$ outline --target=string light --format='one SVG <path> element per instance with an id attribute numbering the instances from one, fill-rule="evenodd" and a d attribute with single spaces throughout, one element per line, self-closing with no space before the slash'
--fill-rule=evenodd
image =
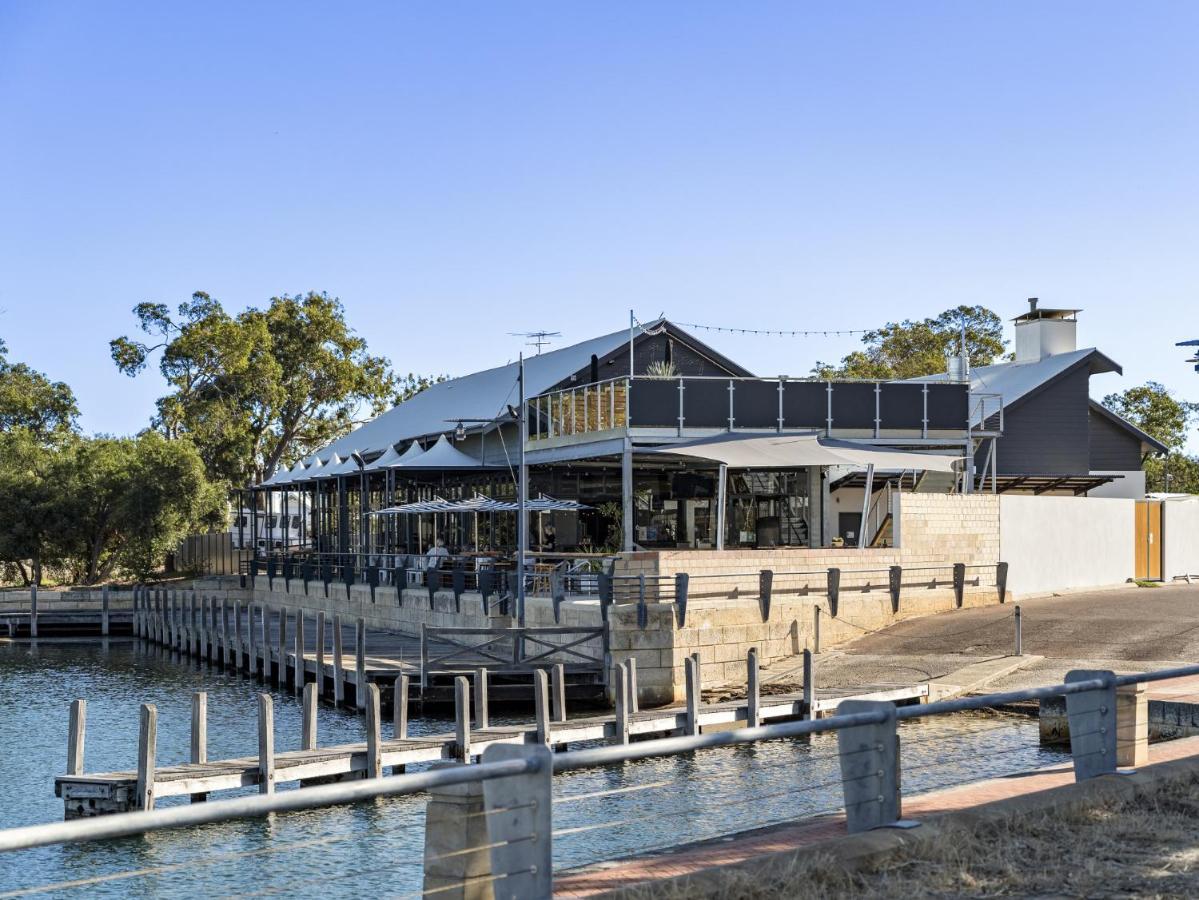
<path id="1" fill-rule="evenodd" d="M 873 329 L 815 329 L 811 330 L 795 329 L 762 329 L 708 325 L 696 323 L 677 322 L 681 327 L 734 334 L 742 334 L 787 337 L 830 336 L 844 336 L 861 335 L 869 333 Z M 647 327 L 638 321 L 642 328 Z"/>

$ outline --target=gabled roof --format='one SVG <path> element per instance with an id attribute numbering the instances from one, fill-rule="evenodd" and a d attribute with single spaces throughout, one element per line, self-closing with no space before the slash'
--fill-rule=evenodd
<path id="1" fill-rule="evenodd" d="M 1169 448 L 1164 444 L 1094 399 L 1090 399 L 1090 410 L 1094 413 L 1100 415 L 1140 440 L 1143 446 L 1147 445 L 1153 451 L 1160 453 L 1168 453 Z"/>
<path id="2" fill-rule="evenodd" d="M 333 452 L 345 457 L 356 450 L 369 457 L 403 441 L 450 431 L 460 419 L 470 427 L 470 420 L 489 420 L 504 416 L 509 405 L 516 406 L 518 399 L 518 361 L 477 372 L 435 384 L 322 449 L 313 456 L 326 461 Z M 572 345 L 525 358 L 526 396 L 531 397 L 553 389 L 590 365 L 592 354 L 602 363 L 623 351 L 629 342 L 629 329 L 623 329 Z M 638 339 L 661 328 L 737 375 L 749 375 L 746 371 L 663 318 L 638 328 Z"/>

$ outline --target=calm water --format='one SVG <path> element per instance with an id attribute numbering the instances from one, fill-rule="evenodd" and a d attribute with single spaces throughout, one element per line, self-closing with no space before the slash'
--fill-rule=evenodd
<path id="1" fill-rule="evenodd" d="M 412 797 L 157 834 L 111 842 L 47 848 L 0 856 L 0 893 L 50 885 L 40 896 L 184 897 L 198 894 L 253 895 L 318 891 L 322 896 L 414 895 L 420 892 L 425 796 Z M 63 803 L 53 795 L 53 777 L 65 770 L 68 705 L 77 696 L 88 700 L 86 771 L 127 769 L 135 766 L 139 703 L 158 705 L 158 765 L 186 761 L 189 742 L 191 692 L 208 691 L 210 760 L 257 753 L 255 696 L 262 686 L 250 679 L 167 657 L 161 649 L 120 642 L 112 644 L 0 644 L 0 824 L 4 827 L 61 820 Z M 809 740 L 779 741 L 557 776 L 555 783 L 555 829 L 567 831 L 555 838 L 555 866 L 567 867 L 728 833 L 789 818 L 837 809 L 841 799 L 835 737 L 817 736 Z M 1036 720 L 1012 716 L 973 716 L 902 725 L 904 794 L 1063 761 L 1065 753 L 1039 748 Z M 299 748 L 301 710 L 293 694 L 274 691 L 277 750 Z M 323 745 L 365 739 L 361 718 L 321 706 L 319 736 Z M 413 734 L 452 730 L 447 719 L 425 718 L 411 724 Z M 633 788 L 598 798 L 582 795 Z M 173 797 L 160 805 L 187 801 Z"/>

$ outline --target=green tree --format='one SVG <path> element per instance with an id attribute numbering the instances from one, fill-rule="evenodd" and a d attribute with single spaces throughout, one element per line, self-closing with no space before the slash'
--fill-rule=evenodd
<path id="1" fill-rule="evenodd" d="M 121 336 L 110 343 L 112 358 L 121 371 L 133 377 L 144 369 L 151 354 L 161 349 L 159 368 L 171 391 L 159 400 L 154 425 L 171 439 L 187 435 L 198 448 L 210 477 L 236 484 L 269 477 L 278 468 L 336 439 L 361 422 L 360 414 L 376 415 L 430 383 L 428 379 L 395 377 L 386 358 L 368 354 L 366 342 L 348 327 L 340 301 L 325 294 L 274 297 L 265 311 L 252 308 L 232 317 L 208 294 L 197 293 L 174 314 L 163 304 L 142 303 L 133 310 L 142 331 L 154 340 L 149 344 Z"/>
<path id="2" fill-rule="evenodd" d="M 1151 491 L 1165 491 L 1177 493 L 1199 494 L 1199 456 L 1172 451 L 1167 457 L 1158 456 L 1147 459 L 1143 467 L 1146 474 L 1146 490 Z"/>
<path id="3" fill-rule="evenodd" d="M 19 427 L 0 432 L 0 522 L 0 560 L 15 570 L 24 584 L 41 584 L 44 569 L 61 561 L 61 536 L 63 524 L 62 492 L 54 482 L 54 466 L 57 450 L 45 446 L 37 434 L 28 428 Z"/>
<path id="4" fill-rule="evenodd" d="M 1151 381 L 1118 393 L 1113 393 L 1104 397 L 1103 405 L 1166 445 L 1172 452 L 1180 450 L 1186 443 L 1190 426 L 1199 416 L 1199 404 L 1178 400 L 1160 383 Z"/>
<path id="5" fill-rule="evenodd" d="M 15 429 L 26 429 L 35 440 L 45 442 L 74 429 L 78 411 L 75 398 L 69 386 L 62 382 L 56 382 L 25 364 L 8 362 L 6 344 L 0 339 L 0 432 L 10 432 Z"/>
<path id="6" fill-rule="evenodd" d="M 971 363 L 975 366 L 992 364 L 1004 353 L 1003 321 L 986 307 L 962 305 L 934 317 L 916 321 L 891 322 L 879 329 L 868 332 L 861 339 L 866 348 L 849 353 L 836 365 L 819 361 L 812 371 L 821 378 L 900 379 L 920 377 L 945 372 L 945 356 L 958 352 L 963 323 L 966 331 L 966 343 Z"/>

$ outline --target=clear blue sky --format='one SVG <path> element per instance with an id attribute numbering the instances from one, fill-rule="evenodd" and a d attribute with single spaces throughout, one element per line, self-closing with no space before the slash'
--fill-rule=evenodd
<path id="1" fill-rule="evenodd" d="M 574 341 L 662 312 L 680 321 L 763 327 L 858 328 L 934 314 L 957 303 L 982 303 L 1011 318 L 1036 294 L 1045 306 L 1083 306 L 1079 338 L 1124 363 L 1126 375 L 1095 378 L 1095 394 L 1154 379 L 1199 400 L 1199 380 L 1173 342 L 1199 336 L 1199 3 L 354 3 L 139 3 L 0 0 L 0 328 L 11 354 L 74 386 L 87 430 L 126 433 L 144 427 L 161 387 L 156 375 L 132 381 L 114 372 L 106 341 L 133 328 L 130 308 L 144 299 L 176 304 L 201 288 L 236 310 L 282 292 L 323 290 L 343 298 L 351 324 L 402 371 L 461 373 L 514 358 L 523 343 L 506 332 L 545 328 Z M 817 359 L 836 360 L 857 340 L 714 338 L 712 343 L 760 374 L 805 373 Z"/>

